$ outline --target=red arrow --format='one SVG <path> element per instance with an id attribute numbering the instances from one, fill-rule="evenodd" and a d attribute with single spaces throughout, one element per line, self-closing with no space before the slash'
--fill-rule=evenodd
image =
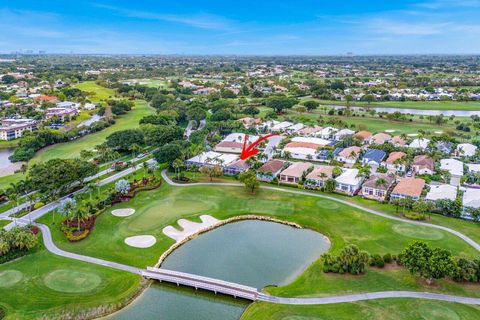
<path id="1" fill-rule="evenodd" d="M 255 148 L 259 143 L 273 136 L 276 136 L 280 134 L 269 134 L 260 138 L 251 144 L 247 146 L 248 136 L 246 133 L 242 151 L 240 158 L 241 160 L 245 160 L 254 155 L 258 154 L 259 150 Z"/>

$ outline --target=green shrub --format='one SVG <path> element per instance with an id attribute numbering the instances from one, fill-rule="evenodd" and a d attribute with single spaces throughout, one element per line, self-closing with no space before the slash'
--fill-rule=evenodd
<path id="1" fill-rule="evenodd" d="M 391 263 L 392 261 L 392 257 L 390 253 L 388 253 L 384 255 L 383 258 L 384 262 L 387 263 Z"/>
<path id="2" fill-rule="evenodd" d="M 35 208 L 35 210 L 40 208 L 44 206 L 45 204 L 43 202 L 39 201 L 40 202 L 36 202 L 33 207 L 34 210 Z"/>
<path id="3" fill-rule="evenodd" d="M 406 212 L 404 215 L 407 219 L 419 221 L 425 220 L 426 219 L 426 215 L 415 212 L 411 211 L 413 212 Z"/>

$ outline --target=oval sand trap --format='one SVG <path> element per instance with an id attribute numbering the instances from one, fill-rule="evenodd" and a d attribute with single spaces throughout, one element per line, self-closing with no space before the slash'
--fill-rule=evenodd
<path id="1" fill-rule="evenodd" d="M 396 131 L 397 130 L 391 129 L 386 129 L 385 132 L 388 133 L 392 133 Z"/>
<path id="2" fill-rule="evenodd" d="M 135 213 L 135 209 L 129 208 L 126 208 L 122 209 L 116 209 L 111 211 L 112 215 L 119 217 L 125 217 L 133 215 Z"/>
<path id="3" fill-rule="evenodd" d="M 1 288 L 5 288 L 12 287 L 23 279 L 23 275 L 22 272 L 15 270 L 6 270 L 2 272 L 0 272 L 0 286 Z"/>
<path id="4" fill-rule="evenodd" d="M 132 247 L 141 248 L 147 248 L 152 246 L 156 243 L 156 239 L 154 236 L 150 235 L 141 235 L 139 236 L 134 236 L 126 238 L 124 241 L 126 244 Z"/>
<path id="5" fill-rule="evenodd" d="M 59 292 L 70 293 L 79 293 L 92 291 L 94 289 L 99 286 L 102 280 L 100 276 L 95 273 L 78 270 L 59 269 L 49 273 L 44 277 L 44 281 L 45 285 L 51 289 Z"/>

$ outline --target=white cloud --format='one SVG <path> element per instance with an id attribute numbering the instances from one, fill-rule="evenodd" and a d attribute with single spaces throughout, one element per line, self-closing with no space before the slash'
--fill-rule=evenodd
<path id="1" fill-rule="evenodd" d="M 151 12 L 134 10 L 125 9 L 118 7 L 100 4 L 94 4 L 96 7 L 106 9 L 114 12 L 120 15 L 127 17 L 151 20 L 163 21 L 177 23 L 187 25 L 193 27 L 202 29 L 225 30 L 230 28 L 230 22 L 226 19 L 220 16 L 202 13 L 199 14 L 185 15 L 168 14 Z"/>

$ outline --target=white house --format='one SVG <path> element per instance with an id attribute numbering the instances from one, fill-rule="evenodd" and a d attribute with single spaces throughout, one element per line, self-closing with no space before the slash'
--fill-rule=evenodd
<path id="1" fill-rule="evenodd" d="M 473 208 L 475 209 L 480 208 L 480 189 L 478 189 L 466 188 L 464 193 L 463 194 L 462 199 L 462 203 L 464 208 L 463 212 L 463 216 L 467 218 L 471 218 L 469 212 L 468 214 L 468 210 L 469 208 Z"/>
<path id="2" fill-rule="evenodd" d="M 297 133 L 306 126 L 303 125 L 305 124 L 300 123 L 296 123 L 298 124 L 295 124 L 286 128 L 285 131 L 289 133 Z"/>
<path id="3" fill-rule="evenodd" d="M 339 192 L 345 193 L 349 195 L 355 195 L 359 190 L 363 181 L 364 181 L 364 177 L 358 176 L 359 170 L 357 169 L 345 169 L 339 177 L 335 178 L 336 184 L 335 190 Z"/>
<path id="4" fill-rule="evenodd" d="M 469 157 L 474 156 L 477 149 L 478 148 L 474 145 L 469 143 L 461 143 L 463 144 L 458 144 L 456 150 L 456 155 L 460 157 Z"/>
<path id="5" fill-rule="evenodd" d="M 430 140 L 423 138 L 419 138 L 421 139 L 415 139 L 410 143 L 408 147 L 416 149 L 420 149 L 424 150 L 427 148 L 430 141 Z"/>
<path id="6" fill-rule="evenodd" d="M 319 132 L 315 135 L 325 139 L 332 139 L 339 130 L 335 128 L 331 127 L 327 127 L 325 128 L 324 128 Z"/>
<path id="7" fill-rule="evenodd" d="M 272 132 L 285 132 L 287 128 L 288 128 L 294 125 L 292 122 L 287 121 L 283 121 L 283 122 L 278 123 L 274 125 L 271 129 Z"/>
<path id="8" fill-rule="evenodd" d="M 451 175 L 451 177 L 450 184 L 456 186 L 460 185 L 460 178 L 463 176 L 464 172 L 463 162 L 459 161 L 455 159 L 441 159 L 440 162 L 440 169 L 448 171 Z"/>
<path id="9" fill-rule="evenodd" d="M 429 185 L 430 189 L 428 193 L 426 194 L 425 199 L 426 200 L 434 201 L 442 199 L 452 200 L 453 202 L 456 198 L 457 194 L 457 187 L 451 185 L 445 184 L 442 184 L 438 185 Z"/>
<path id="10" fill-rule="evenodd" d="M 341 140 L 348 136 L 352 136 L 356 132 L 347 128 L 343 129 L 342 129 L 339 131 L 334 135 L 336 141 L 337 140 Z"/>

